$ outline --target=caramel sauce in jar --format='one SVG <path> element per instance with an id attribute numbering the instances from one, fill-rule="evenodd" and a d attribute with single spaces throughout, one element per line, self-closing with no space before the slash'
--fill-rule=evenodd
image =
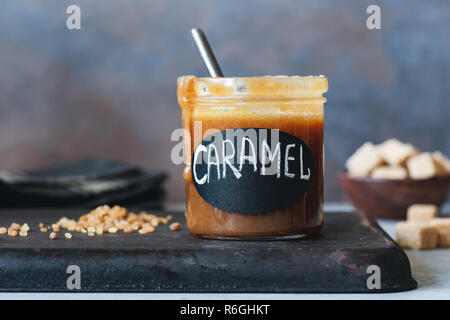
<path id="1" fill-rule="evenodd" d="M 185 166 L 183 172 L 186 191 L 186 211 L 187 227 L 193 235 L 207 238 L 226 239 L 288 239 L 319 234 L 323 224 L 323 165 L 324 161 L 323 142 L 323 119 L 325 98 L 321 95 L 328 90 L 327 80 L 324 76 L 295 77 L 277 76 L 234 78 L 197 78 L 193 76 L 178 77 L 178 102 L 182 109 L 182 120 L 185 131 L 184 142 Z M 308 189 L 300 198 L 290 205 L 270 212 L 247 214 L 225 211 L 213 206 L 200 195 L 194 184 L 192 176 L 192 152 L 202 139 L 215 132 L 234 128 L 260 128 L 277 129 L 300 139 L 307 145 L 312 154 L 314 169 Z"/>

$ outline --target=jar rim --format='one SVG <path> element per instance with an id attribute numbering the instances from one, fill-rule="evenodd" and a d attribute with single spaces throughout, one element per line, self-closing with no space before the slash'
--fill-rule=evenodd
<path id="1" fill-rule="evenodd" d="M 220 97 L 235 96 L 258 97 L 286 97 L 284 98 L 303 96 L 314 96 L 321 95 L 328 90 L 328 82 L 326 77 L 322 75 L 316 76 L 262 76 L 240 77 L 198 77 L 191 75 L 189 76 L 181 76 L 177 78 L 178 94 L 179 97 Z"/>

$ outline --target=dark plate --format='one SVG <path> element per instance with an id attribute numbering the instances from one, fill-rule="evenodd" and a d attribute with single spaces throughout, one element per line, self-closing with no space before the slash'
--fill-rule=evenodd
<path id="1" fill-rule="evenodd" d="M 167 225 L 160 226 L 154 233 L 145 235 L 117 233 L 91 237 L 81 233 L 73 233 L 73 239 L 67 240 L 60 231 L 56 240 L 50 240 L 47 233 L 36 232 L 38 222 L 53 223 L 63 216 L 76 217 L 84 212 L 74 210 L 55 210 L 0 211 L 0 226 L 7 226 L 13 221 L 20 223 L 27 222 L 31 228 L 28 237 L 18 237 L 0 236 L 0 291 L 69 291 L 66 286 L 68 265 L 78 265 L 81 271 L 81 292 L 287 292 L 389 292 L 416 289 L 416 282 L 411 276 L 410 265 L 406 255 L 387 234 L 382 231 L 372 219 L 356 213 L 327 213 L 322 234 L 318 237 L 300 240 L 253 242 L 206 240 L 192 237 L 186 229 L 183 212 L 173 213 L 175 221 L 181 222 L 183 226 L 179 232 L 170 231 Z M 368 290 L 367 280 L 371 275 L 367 268 L 372 265 L 380 266 L 381 275 L 381 289 Z"/>

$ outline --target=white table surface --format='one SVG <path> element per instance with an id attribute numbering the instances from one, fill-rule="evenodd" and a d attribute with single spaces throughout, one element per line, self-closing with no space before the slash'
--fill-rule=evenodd
<path id="1" fill-rule="evenodd" d="M 224 294 L 210 293 L 206 294 L 188 293 L 7 293 L 9 292 L 0 293 L 0 299 L 68 299 L 72 300 L 83 299 L 115 299 L 134 300 L 149 299 L 153 300 L 186 299 L 220 299 L 224 300 L 259 299 L 264 300 L 287 299 L 295 299 L 314 300 L 318 299 L 333 300 L 349 299 L 370 300 L 374 299 L 379 300 L 384 300 L 435 299 L 450 299 L 450 248 L 448 249 L 439 249 L 423 251 L 405 250 L 408 256 L 412 267 L 412 273 L 418 284 L 418 288 L 407 292 L 376 294 L 260 294 Z M 393 238 L 396 221 L 386 220 L 380 220 L 377 221 L 383 229 Z M 330 211 L 343 210 L 353 210 L 348 204 L 327 204 L 325 209 Z M 442 211 L 446 213 L 446 215 L 450 213 L 450 206 L 446 205 Z"/>

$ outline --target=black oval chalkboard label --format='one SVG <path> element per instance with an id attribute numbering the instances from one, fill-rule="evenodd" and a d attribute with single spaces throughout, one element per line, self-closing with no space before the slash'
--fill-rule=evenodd
<path id="1" fill-rule="evenodd" d="M 286 207 L 295 202 L 303 196 L 310 185 L 313 178 L 314 170 L 313 166 L 314 162 L 311 151 L 301 139 L 280 130 L 257 128 L 240 128 L 220 131 L 203 139 L 201 143 L 195 148 L 192 158 L 192 172 L 194 185 L 202 198 L 213 206 L 229 212 L 247 214 L 265 213 Z"/>

